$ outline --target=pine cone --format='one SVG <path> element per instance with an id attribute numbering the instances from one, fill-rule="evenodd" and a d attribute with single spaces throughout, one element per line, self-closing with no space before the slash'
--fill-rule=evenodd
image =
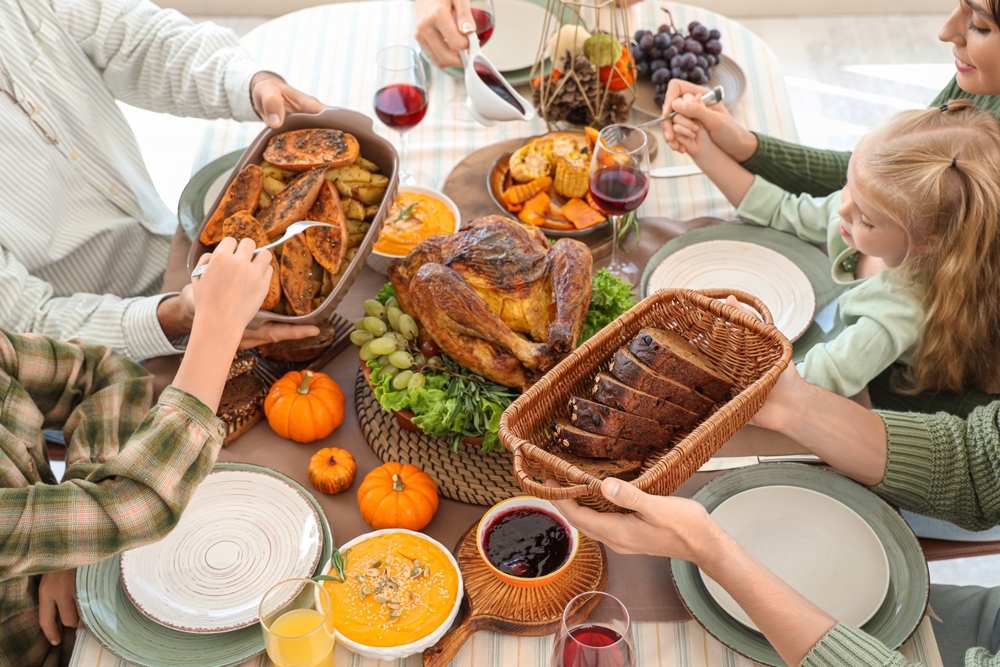
<path id="1" fill-rule="evenodd" d="M 603 127 L 612 124 L 624 124 L 628 123 L 630 116 L 630 107 L 624 96 L 618 92 L 609 92 L 602 115 L 600 126 Z"/>

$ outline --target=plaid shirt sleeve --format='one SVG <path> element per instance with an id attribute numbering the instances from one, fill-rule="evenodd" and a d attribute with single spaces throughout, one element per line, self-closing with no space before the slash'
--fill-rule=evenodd
<path id="1" fill-rule="evenodd" d="M 110 352 L 106 347 L 63 343 L 39 336 L 0 334 L 0 395 L 4 400 L 0 419 L 0 445 L 7 455 L 0 466 L 7 466 L 4 488 L 0 489 L 0 581 L 31 574 L 82 566 L 164 537 L 176 523 L 193 492 L 213 466 L 224 437 L 224 426 L 208 407 L 187 393 L 168 386 L 151 410 L 152 378 L 139 366 Z M 12 455 L 20 442 L 22 450 L 31 451 L 31 443 L 39 443 L 42 424 L 47 427 L 62 426 L 68 444 L 66 476 L 62 484 L 45 484 L 28 474 L 36 468 Z M 12 484 L 11 467 L 27 470 L 23 484 Z"/>

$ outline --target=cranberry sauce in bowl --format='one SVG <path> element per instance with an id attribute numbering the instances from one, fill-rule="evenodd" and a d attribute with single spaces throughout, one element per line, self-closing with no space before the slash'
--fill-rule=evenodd
<path id="1" fill-rule="evenodd" d="M 532 497 L 516 497 L 496 505 L 483 517 L 478 530 L 478 543 L 480 554 L 489 565 L 494 574 L 506 582 L 521 586 L 533 586 L 547 583 L 561 575 L 575 554 L 579 538 L 577 531 L 569 525 L 547 501 Z"/>

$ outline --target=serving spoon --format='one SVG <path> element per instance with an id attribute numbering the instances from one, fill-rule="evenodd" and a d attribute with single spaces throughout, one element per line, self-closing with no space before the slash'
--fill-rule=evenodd
<path id="1" fill-rule="evenodd" d="M 283 243 L 289 239 L 302 233 L 306 230 L 313 227 L 333 227 L 336 225 L 314 221 L 301 221 L 291 224 L 280 238 L 263 246 L 256 248 L 253 252 L 254 255 L 264 250 L 270 249 Z M 192 279 L 203 274 L 208 265 L 204 264 L 194 269 L 191 274 Z"/>

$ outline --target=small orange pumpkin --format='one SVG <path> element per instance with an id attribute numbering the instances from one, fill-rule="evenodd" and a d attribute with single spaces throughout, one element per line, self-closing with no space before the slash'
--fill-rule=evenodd
<path id="1" fill-rule="evenodd" d="M 358 501 L 363 519 L 375 529 L 402 528 L 417 531 L 425 527 L 437 511 L 439 499 L 435 482 L 415 465 L 389 462 L 371 471 L 364 479 L 358 490 Z"/>
<path id="2" fill-rule="evenodd" d="M 311 457 L 308 467 L 308 477 L 313 486 L 320 492 L 328 494 L 335 494 L 345 491 L 351 486 L 357 472 L 357 466 L 351 453 L 345 450 L 337 448 L 323 448 Z"/>
<path id="3" fill-rule="evenodd" d="M 291 371 L 275 382 L 270 389 L 264 403 L 264 412 L 273 430 L 280 436 L 304 443 L 327 437 L 342 423 L 344 417 L 345 397 L 339 386 L 326 374 L 313 371 Z"/>

